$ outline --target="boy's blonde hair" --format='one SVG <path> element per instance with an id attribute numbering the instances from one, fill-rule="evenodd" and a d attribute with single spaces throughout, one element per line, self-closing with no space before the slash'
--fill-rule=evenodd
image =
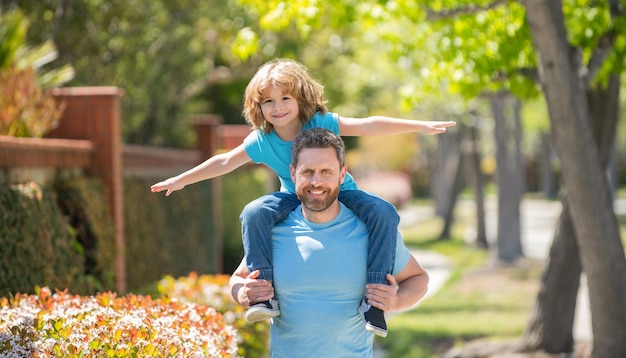
<path id="1" fill-rule="evenodd" d="M 299 119 L 303 124 L 307 122 L 318 112 L 324 113 L 328 111 L 323 99 L 323 86 L 312 78 L 305 67 L 297 62 L 289 59 L 275 59 L 262 65 L 246 87 L 243 110 L 244 119 L 255 129 L 270 133 L 273 129 L 272 124 L 266 121 L 261 111 L 262 91 L 271 86 L 279 87 L 284 93 L 294 97 L 299 105 Z"/>

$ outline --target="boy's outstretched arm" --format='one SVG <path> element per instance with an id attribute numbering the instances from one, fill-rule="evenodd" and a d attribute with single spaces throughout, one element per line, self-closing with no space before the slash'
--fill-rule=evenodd
<path id="1" fill-rule="evenodd" d="M 215 155 L 197 166 L 178 175 L 152 185 L 151 192 L 160 192 L 166 190 L 166 196 L 168 196 L 173 192 L 181 189 L 190 184 L 220 176 L 229 173 L 252 160 L 245 150 L 244 145 L 242 144 L 231 151 Z"/>
<path id="2" fill-rule="evenodd" d="M 345 136 L 376 136 L 391 135 L 405 133 L 418 132 L 428 134 L 438 134 L 445 133 L 447 128 L 457 125 L 455 121 L 426 121 L 388 117 L 384 116 L 370 116 L 372 117 L 360 118 L 339 117 L 339 127 L 340 135 Z"/>

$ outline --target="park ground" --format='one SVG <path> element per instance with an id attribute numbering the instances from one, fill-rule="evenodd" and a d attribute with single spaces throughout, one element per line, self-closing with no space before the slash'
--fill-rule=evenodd
<path id="1" fill-rule="evenodd" d="M 522 243 L 526 257 L 520 260 L 517 265 L 509 266 L 494 264 L 493 260 L 487 260 L 487 263 L 466 273 L 454 282 L 455 292 L 479 292 L 486 297 L 498 297 L 507 292 L 524 292 L 528 307 L 532 307 L 540 286 L 540 277 L 545 259 L 548 255 L 557 220 L 561 210 L 561 202 L 537 199 L 524 199 L 521 209 L 522 231 Z M 456 357 L 474 357 L 527 358 L 562 357 L 540 353 L 527 354 L 511 353 L 516 341 L 497 341 L 479 338 L 471 341 L 464 340 L 462 346 L 454 339 L 442 340 L 437 349 L 438 356 L 449 358 Z M 429 273 L 431 280 L 428 293 L 423 301 L 431 299 L 449 281 L 450 275 L 455 273 L 454 265 L 445 255 L 431 250 L 418 249 L 413 252 Z M 592 337 L 589 307 L 584 276 L 579 294 L 574 330 L 576 344 L 575 351 L 571 358 L 588 357 L 590 353 Z M 402 230 L 411 230 L 433 219 L 435 215 L 432 207 L 427 205 L 410 205 L 400 210 Z M 488 199 L 487 204 L 487 233 L 489 241 L 495 238 L 497 219 L 497 205 L 495 199 Z M 457 218 L 471 217 L 474 206 L 473 201 L 460 201 L 457 209 Z M 403 358 L 390 355 L 377 340 L 374 358 Z M 470 245 L 475 234 L 470 223 L 464 231 L 462 235 Z M 619 199 L 616 203 L 616 213 L 621 214 L 626 213 L 626 202 Z M 401 312 L 389 315 L 390 327 L 394 325 L 393 321 L 397 319 L 401 321 L 405 315 Z M 419 315 L 420 303 L 411 310 Z M 531 279 L 519 279 L 519 275 L 530 275 Z"/>

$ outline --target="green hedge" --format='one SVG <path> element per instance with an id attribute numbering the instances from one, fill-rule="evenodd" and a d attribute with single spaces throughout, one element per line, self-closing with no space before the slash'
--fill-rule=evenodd
<path id="1" fill-rule="evenodd" d="M 251 167 L 237 170 L 222 177 L 222 217 L 224 237 L 224 269 L 226 273 L 232 273 L 243 257 L 243 250 L 241 238 L 241 226 L 239 218 L 241 211 L 247 203 L 265 194 L 269 191 L 273 191 L 278 189 L 267 188 L 268 181 L 272 179 L 278 180 L 274 174 L 265 169 L 261 169 L 257 167 Z"/>
<path id="2" fill-rule="evenodd" d="M 58 180 L 53 187 L 57 196 L 57 205 L 72 228 L 80 245 L 82 256 L 84 261 L 83 272 L 90 284 L 90 292 L 110 291 L 115 289 L 115 255 L 116 249 L 114 228 L 112 219 L 102 184 L 97 179 L 79 178 L 74 178 L 67 180 Z"/>
<path id="3" fill-rule="evenodd" d="M 182 276 L 192 271 L 207 273 L 212 271 L 211 249 L 213 244 L 212 235 L 213 228 L 211 208 L 210 207 L 211 193 L 210 182 L 190 186 L 167 197 L 160 193 L 150 193 L 150 185 L 156 181 L 134 179 L 125 181 L 124 194 L 125 198 L 126 252 L 127 274 L 128 286 L 130 290 L 136 290 L 157 281 L 166 275 Z"/>
<path id="4" fill-rule="evenodd" d="M 212 185 L 216 185 L 215 181 L 210 180 L 187 186 L 167 197 L 162 193 L 150 193 L 149 186 L 157 181 L 134 179 L 125 181 L 125 208 L 127 276 L 129 289 L 145 293 L 146 285 L 150 285 L 166 275 L 176 276 L 184 276 L 192 272 L 207 274 L 213 273 L 214 217 L 212 201 Z M 264 193 L 265 172 L 255 168 L 245 168 L 229 174 L 221 178 L 221 208 L 224 253 L 223 251 L 224 270 L 230 274 L 242 258 L 242 250 L 239 215 L 245 204 Z"/>
<path id="5" fill-rule="evenodd" d="M 85 292 L 87 288 L 86 278 L 83 274 L 84 261 L 81 254 L 82 249 L 75 237 L 75 232 L 68 224 L 56 205 L 56 197 L 53 192 L 31 182 L 17 185 L 0 187 L 0 249 L 0 298 L 17 293 L 33 293 L 36 285 L 62 289 L 70 288 L 78 292 Z"/>
<path id="6" fill-rule="evenodd" d="M 0 187 L 0 294 L 0 298 L 14 293 L 33 293 L 36 285 L 62 289 L 68 288 L 72 293 L 87 294 L 115 289 L 115 251 L 114 228 L 103 187 L 94 179 L 80 178 L 55 182 L 50 188 L 40 188 L 34 183 Z M 160 193 L 151 193 L 149 188 L 156 180 L 127 179 L 124 183 L 127 280 L 129 290 L 142 292 L 166 275 L 184 276 L 192 272 L 206 274 L 213 273 L 213 235 L 212 180 L 192 185 L 167 197 Z M 230 274 L 242 257 L 239 213 L 247 202 L 265 193 L 267 171 L 254 167 L 244 168 L 223 177 L 221 181 L 222 225 L 224 236 L 224 270 Z"/>

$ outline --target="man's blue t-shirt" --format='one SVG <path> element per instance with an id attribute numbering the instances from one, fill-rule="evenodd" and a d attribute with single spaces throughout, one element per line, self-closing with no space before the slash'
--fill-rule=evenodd
<path id="1" fill-rule="evenodd" d="M 273 243 L 274 286 L 282 315 L 272 319 L 270 345 L 272 358 L 315 357 L 372 357 L 373 335 L 366 331 L 358 312 L 358 307 L 365 293 L 368 244 L 368 233 L 364 224 L 346 207 L 340 203 L 340 213 L 333 221 L 322 224 L 309 222 L 303 216 L 301 206 L 291 212 L 287 218 L 272 229 Z M 395 258 L 394 275 L 405 268 L 411 256 L 398 232 Z"/>
<path id="2" fill-rule="evenodd" d="M 278 175 L 281 185 L 280 190 L 295 193 L 295 187 L 290 175 L 289 166 L 291 163 L 291 152 L 292 142 L 284 141 L 273 131 L 269 133 L 265 133 L 258 130 L 253 130 L 244 140 L 244 144 L 246 152 L 254 163 L 267 165 L 270 168 Z M 303 125 L 302 131 L 307 129 L 319 127 L 328 129 L 334 133 L 339 135 L 339 129 L 338 114 L 328 112 L 323 114 L 317 112 L 310 121 Z M 354 190 L 359 188 L 351 175 L 347 173 L 344 182 L 341 186 L 341 190 Z"/>

